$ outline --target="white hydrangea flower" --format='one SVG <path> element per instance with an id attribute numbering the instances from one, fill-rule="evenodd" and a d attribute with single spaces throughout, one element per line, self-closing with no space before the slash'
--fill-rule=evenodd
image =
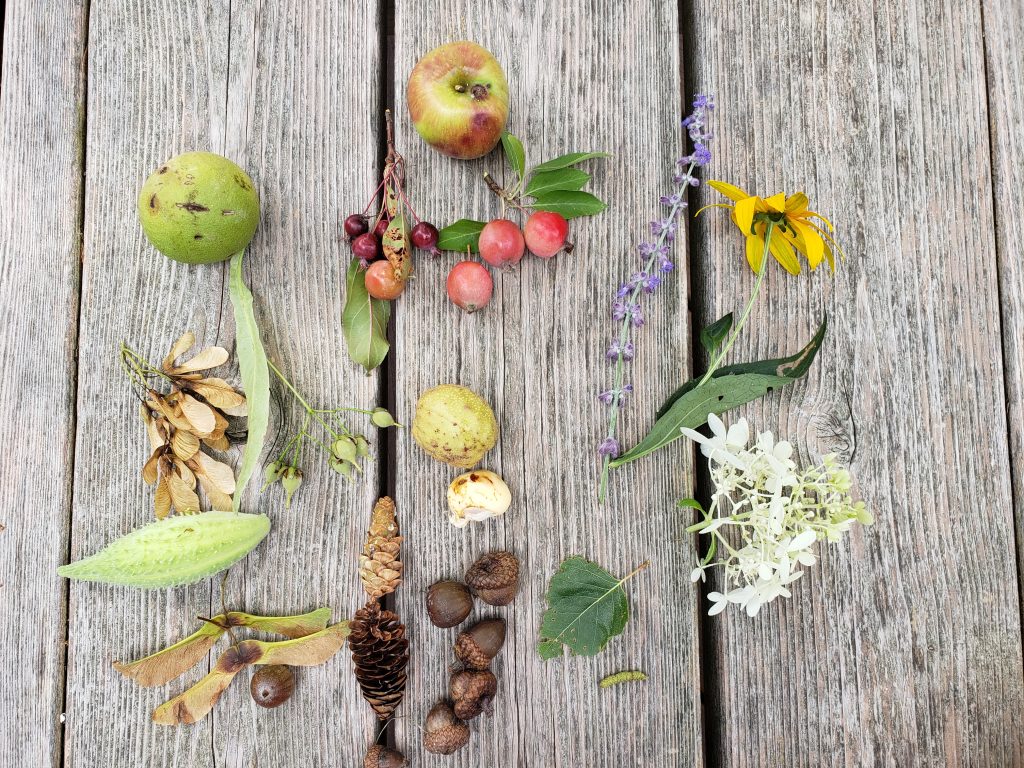
<path id="1" fill-rule="evenodd" d="M 704 520 L 688 529 L 711 537 L 708 555 L 691 571 L 691 581 L 704 581 L 708 570 L 721 565 L 727 591 L 708 593 L 712 604 L 708 615 L 720 614 L 729 604 L 739 605 L 751 618 L 775 598 L 792 596 L 788 586 L 804 575 L 802 569 L 814 565 L 818 559 L 813 549 L 817 541 L 836 542 L 856 522 L 869 526 L 873 521 L 863 502 L 853 500 L 849 494 L 852 484 L 849 472 L 831 455 L 824 456 L 820 464 L 801 470 L 793 459 L 794 448 L 787 440 L 776 441 L 771 432 L 759 433 L 749 448 L 750 430 L 745 418 L 728 427 L 713 413 L 707 419 L 713 436 L 707 437 L 685 427 L 680 431 L 701 445 L 701 451 L 708 458 L 711 477 L 715 487 L 710 508 L 704 512 Z M 724 556 L 713 561 L 720 548 Z"/>

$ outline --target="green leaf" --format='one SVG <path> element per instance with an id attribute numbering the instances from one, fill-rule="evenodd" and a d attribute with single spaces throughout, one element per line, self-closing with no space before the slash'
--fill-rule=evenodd
<path id="1" fill-rule="evenodd" d="M 528 206 L 536 210 L 550 211 L 558 213 L 568 219 L 581 216 L 594 215 L 602 212 L 608 207 L 605 203 L 590 193 L 578 191 L 551 191 L 543 194 L 536 195 L 533 203 Z"/>
<path id="2" fill-rule="evenodd" d="M 617 467 L 645 456 L 681 437 L 680 428 L 685 427 L 694 429 L 706 423 L 709 413 L 720 414 L 763 396 L 774 389 L 790 384 L 795 380 L 788 377 L 763 374 L 738 374 L 729 376 L 713 377 L 706 383 L 687 392 L 677 399 L 663 416 L 658 419 L 648 435 L 629 451 L 609 462 L 609 467 Z"/>
<path id="3" fill-rule="evenodd" d="M 590 174 L 575 168 L 566 168 L 547 172 L 535 173 L 526 186 L 524 194 L 532 196 L 542 195 L 547 192 L 560 190 L 565 191 L 580 191 L 591 178 Z"/>
<path id="4" fill-rule="evenodd" d="M 709 354 L 714 354 L 727 336 L 732 327 L 733 321 L 733 314 L 729 313 L 700 331 L 700 340 L 702 345 Z"/>
<path id="5" fill-rule="evenodd" d="M 440 250 L 454 251 L 465 253 L 468 246 L 473 253 L 478 252 L 478 243 L 480 234 L 486 223 L 469 219 L 461 219 L 440 230 L 437 246 Z"/>
<path id="6" fill-rule="evenodd" d="M 348 269 L 346 284 L 346 302 L 342 316 L 343 330 L 351 359 L 365 368 L 368 373 L 381 364 L 390 350 L 386 335 L 387 324 L 390 316 L 390 302 L 371 298 L 365 288 L 364 273 L 357 258 L 352 260 Z"/>
<path id="7" fill-rule="evenodd" d="M 264 444 L 270 416 L 270 376 L 266 353 L 262 344 L 253 309 L 253 297 L 244 281 L 242 266 L 244 251 L 232 256 L 229 269 L 229 294 L 233 306 L 236 329 L 236 349 L 242 383 L 247 402 L 247 439 L 238 471 L 233 501 L 233 512 L 239 511 L 244 489 L 257 467 Z"/>
<path id="8" fill-rule="evenodd" d="M 564 168 L 571 166 L 592 158 L 607 158 L 613 156 L 609 153 L 601 152 L 576 152 L 560 156 L 540 164 L 532 169 L 533 173 L 548 171 Z"/>
<path id="9" fill-rule="evenodd" d="M 523 180 L 525 176 L 525 152 L 521 141 L 511 133 L 504 131 L 501 137 L 502 148 L 509 163 L 514 171 L 517 175 L 518 180 Z"/>
<path id="10" fill-rule="evenodd" d="M 822 322 L 811 341 L 797 353 L 787 357 L 729 365 L 716 370 L 712 378 L 748 373 L 757 373 L 784 376 L 791 379 L 799 378 L 806 374 L 814 360 L 824 339 L 827 329 L 827 316 Z M 692 379 L 675 391 L 663 404 L 655 416 L 660 419 L 678 399 L 695 387 L 700 379 Z"/>
<path id="11" fill-rule="evenodd" d="M 701 503 L 697 499 L 691 498 L 686 498 L 678 501 L 677 506 L 684 508 L 690 508 L 695 509 L 703 513 L 704 509 Z"/>
<path id="12" fill-rule="evenodd" d="M 563 643 L 574 655 L 593 656 L 602 651 L 611 638 L 621 634 L 629 618 L 629 604 L 622 584 L 649 564 L 644 564 L 622 579 L 617 579 L 598 565 L 581 557 L 572 557 L 563 562 L 558 572 L 552 577 L 547 594 L 548 607 L 544 614 L 540 631 L 539 655 L 545 660 L 559 656 Z"/>

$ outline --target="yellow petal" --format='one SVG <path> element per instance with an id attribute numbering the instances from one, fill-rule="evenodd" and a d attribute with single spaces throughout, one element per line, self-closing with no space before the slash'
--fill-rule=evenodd
<path id="1" fill-rule="evenodd" d="M 784 193 L 781 192 L 768 198 L 764 198 L 764 203 L 772 210 L 776 212 L 784 212 L 786 198 Z"/>
<path id="2" fill-rule="evenodd" d="M 841 258 L 845 259 L 845 253 L 832 236 L 823 229 L 812 223 L 807 221 L 807 225 L 809 226 L 824 238 L 826 242 L 826 256 L 834 272 L 835 266 L 832 251 L 838 252 Z"/>
<path id="3" fill-rule="evenodd" d="M 721 208 L 732 209 L 731 205 L 720 203 L 706 205 L 699 209 L 695 214 L 695 216 L 699 216 L 703 212 L 708 209 L 713 208 Z"/>
<path id="4" fill-rule="evenodd" d="M 825 246 L 824 242 L 818 233 L 813 230 L 813 228 L 803 222 L 791 220 L 790 222 L 793 227 L 800 236 L 803 247 L 799 249 L 805 254 L 812 269 L 816 268 L 821 262 L 824 257 Z"/>
<path id="5" fill-rule="evenodd" d="M 832 224 L 827 218 L 816 212 L 811 211 L 807 210 L 809 211 L 805 211 L 801 214 L 801 218 L 806 219 L 813 216 L 821 220 L 826 226 L 829 231 L 834 231 L 834 228 Z"/>
<path id="6" fill-rule="evenodd" d="M 801 211 L 806 209 L 809 201 L 806 195 L 801 192 L 797 192 L 786 199 L 785 208 L 785 212 L 790 213 L 797 211 Z"/>
<path id="7" fill-rule="evenodd" d="M 755 208 L 758 198 L 754 197 L 749 197 L 736 202 L 734 210 L 736 223 L 739 228 L 746 234 L 750 234 L 755 210 Z"/>
<path id="8" fill-rule="evenodd" d="M 755 274 L 757 274 L 761 271 L 764 253 L 764 239 L 760 234 L 751 235 L 746 238 L 746 256 L 748 263 Z"/>
<path id="9" fill-rule="evenodd" d="M 725 182 L 713 180 L 709 180 L 708 185 L 714 189 L 735 202 L 751 197 L 750 195 L 738 187 Z"/>
<path id="10" fill-rule="evenodd" d="M 800 265 L 792 249 L 782 234 L 777 228 L 773 228 L 770 237 L 769 247 L 772 254 L 788 273 L 795 275 L 800 274 Z"/>

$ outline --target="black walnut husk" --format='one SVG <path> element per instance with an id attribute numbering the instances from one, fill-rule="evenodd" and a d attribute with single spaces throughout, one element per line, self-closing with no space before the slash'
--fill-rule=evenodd
<path id="1" fill-rule="evenodd" d="M 381 720 L 389 718 L 402 700 L 407 679 L 407 668 L 409 660 L 408 641 L 405 637 L 405 627 L 395 613 L 381 609 L 377 602 L 371 601 L 356 613 L 351 623 L 351 634 L 348 639 L 355 667 L 355 674 L 363 696 Z"/>
<path id="2" fill-rule="evenodd" d="M 518 560 L 512 553 L 505 551 L 496 551 L 483 556 L 476 561 L 467 572 L 465 578 L 466 582 L 481 600 L 493 606 L 503 606 L 511 603 L 517 593 L 520 566 Z"/>

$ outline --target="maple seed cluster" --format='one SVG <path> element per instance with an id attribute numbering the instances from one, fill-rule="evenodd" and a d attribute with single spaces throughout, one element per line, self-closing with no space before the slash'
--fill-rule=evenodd
<path id="1" fill-rule="evenodd" d="M 493 711 L 492 704 L 498 689 L 497 678 L 489 667 L 504 645 L 506 636 L 506 623 L 504 619 L 491 617 L 480 620 L 469 629 L 458 634 L 453 650 L 461 666 L 454 671 L 449 682 L 448 700 L 437 701 L 425 719 L 423 742 L 427 752 L 449 755 L 468 744 L 470 732 L 467 722 L 484 713 L 491 717 Z M 513 600 L 518 589 L 519 560 L 506 550 L 484 555 L 472 565 L 465 575 L 465 583 L 448 580 L 435 583 L 427 590 L 426 603 L 428 615 L 435 626 L 446 628 L 457 626 L 469 616 L 473 607 L 473 595 L 489 605 L 504 606 Z"/>
<path id="2" fill-rule="evenodd" d="M 229 465 L 213 458 L 207 451 L 226 451 L 230 445 L 227 435 L 229 417 L 246 415 L 246 398 L 221 378 L 207 376 L 204 372 L 223 365 L 230 355 L 221 347 L 207 347 L 179 365 L 177 360 L 195 346 L 195 335 L 188 331 L 177 340 L 159 367 L 155 367 L 125 345 L 121 345 L 121 362 L 132 382 L 138 386 L 144 398 L 140 410 L 150 443 L 151 453 L 141 472 L 146 483 L 156 486 L 154 506 L 156 519 L 164 519 L 174 511 L 183 514 L 198 513 L 201 508 L 196 486 L 201 486 L 214 510 L 231 511 L 235 482 L 234 472 Z M 170 384 L 170 392 L 164 393 L 158 390 L 159 383 Z"/>
<path id="3" fill-rule="evenodd" d="M 346 238 L 350 240 L 353 254 L 365 271 L 364 282 L 368 294 L 375 299 L 390 301 L 401 295 L 412 272 L 411 251 L 413 246 L 437 255 L 438 230 L 433 224 L 419 219 L 405 194 L 405 160 L 394 148 L 392 121 L 390 110 L 385 110 L 388 149 L 381 183 L 362 212 L 349 215 L 342 223 Z M 409 230 L 409 217 L 417 223 Z"/>

